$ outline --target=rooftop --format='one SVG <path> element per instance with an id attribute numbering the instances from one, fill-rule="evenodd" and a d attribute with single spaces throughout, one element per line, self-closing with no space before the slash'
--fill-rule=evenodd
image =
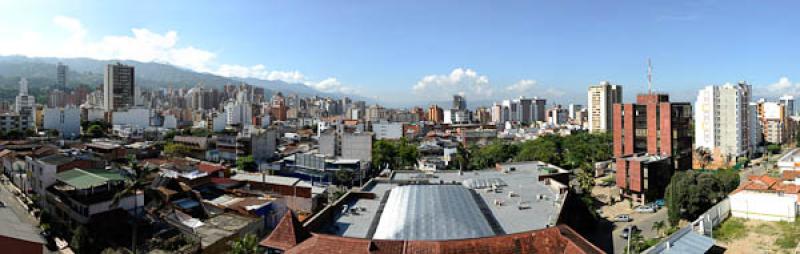
<path id="1" fill-rule="evenodd" d="M 0 235 L 25 241 L 43 244 L 46 243 L 44 239 L 33 226 L 24 222 L 9 208 L 0 208 Z"/>
<path id="2" fill-rule="evenodd" d="M 374 180 L 360 191 L 369 194 L 375 198 L 357 198 L 343 201 L 336 209 L 327 228 L 315 230 L 347 237 L 374 239 L 415 240 L 444 240 L 482 237 L 523 232 L 545 228 L 554 225 L 560 214 L 566 186 L 550 179 L 540 180 L 540 176 L 548 174 L 554 171 L 567 172 L 554 166 L 542 163 L 526 163 L 501 166 L 499 170 L 491 169 L 461 173 L 457 171 L 440 171 L 433 173 L 424 173 L 417 171 L 394 172 L 390 178 Z"/>
<path id="3" fill-rule="evenodd" d="M 57 174 L 57 179 L 62 182 L 77 189 L 84 189 L 104 185 L 110 181 L 123 181 L 125 178 L 117 172 L 98 169 L 80 169 L 77 168 L 69 170 Z"/>

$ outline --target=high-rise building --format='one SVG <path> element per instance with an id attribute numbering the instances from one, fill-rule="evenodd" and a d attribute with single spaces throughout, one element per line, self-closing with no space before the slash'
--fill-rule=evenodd
<path id="1" fill-rule="evenodd" d="M 115 64 L 108 64 L 105 69 L 104 86 L 104 104 L 106 111 L 110 112 L 129 108 L 135 106 L 135 88 L 134 67 L 121 64 L 118 62 Z"/>
<path id="2" fill-rule="evenodd" d="M 546 121 L 546 99 L 542 98 L 535 97 L 532 99 L 531 110 L 531 122 L 544 121 Z"/>
<path id="3" fill-rule="evenodd" d="M 451 109 L 453 109 L 461 111 L 467 110 L 467 107 L 466 100 L 463 96 L 459 95 L 453 95 L 453 98 L 452 105 Z"/>
<path id="4" fill-rule="evenodd" d="M 761 98 L 756 105 L 756 109 L 761 127 L 764 142 L 775 144 L 781 144 L 793 138 L 794 128 L 793 121 L 789 117 L 787 106 L 784 101 L 774 102 L 768 102 Z"/>
<path id="5" fill-rule="evenodd" d="M 694 110 L 695 136 L 694 148 L 703 148 L 712 153 L 717 160 L 722 159 L 715 164 L 720 166 L 735 162 L 736 157 L 747 155 L 755 148 L 749 137 L 750 131 L 756 123 L 751 121 L 749 114 L 749 104 L 751 100 L 751 86 L 743 82 L 736 85 L 728 84 L 721 86 L 709 86 L 699 91 Z"/>
<path id="6" fill-rule="evenodd" d="M 613 123 L 612 108 L 615 103 L 622 103 L 622 87 L 618 85 L 612 85 L 607 80 L 598 85 L 590 86 L 588 90 L 588 114 L 589 132 L 605 132 L 613 129 Z"/>
<path id="7" fill-rule="evenodd" d="M 785 104 L 785 114 L 788 116 L 793 116 L 796 114 L 795 107 L 795 101 L 793 96 L 789 95 L 784 95 L 779 98 L 779 100 L 784 106 Z"/>
<path id="8" fill-rule="evenodd" d="M 443 114 L 443 110 L 437 105 L 434 104 L 429 107 L 427 115 L 427 120 L 431 122 L 437 123 L 441 123 L 444 119 Z"/>
<path id="9" fill-rule="evenodd" d="M 28 82 L 26 78 L 22 78 L 19 82 L 19 93 L 16 97 L 15 104 L 15 111 L 19 116 L 19 128 L 24 130 L 25 129 L 33 129 L 35 122 L 34 114 L 35 112 L 35 97 L 28 94 Z"/>
<path id="10" fill-rule="evenodd" d="M 272 97 L 271 102 L 272 105 L 270 114 L 272 120 L 277 121 L 287 121 L 287 110 L 288 110 L 286 106 L 285 99 L 282 94 L 283 93 L 278 92 Z"/>
<path id="11" fill-rule="evenodd" d="M 691 169 L 692 157 L 692 137 L 690 131 L 692 116 L 691 104 L 687 102 L 669 102 L 669 95 L 649 93 L 638 95 L 636 103 L 620 104 L 613 104 L 613 154 L 617 164 L 616 182 L 622 195 L 630 197 L 638 201 L 650 200 L 662 196 L 665 187 L 675 170 Z M 658 166 L 658 170 L 646 171 L 629 161 L 660 161 L 662 158 L 668 158 L 668 167 Z M 641 182 L 654 183 L 659 185 L 642 184 Z"/>
<path id="12" fill-rule="evenodd" d="M 66 91 L 67 85 L 67 77 L 68 67 L 60 62 L 57 65 L 57 82 L 56 87 L 62 91 Z"/>
<path id="13" fill-rule="evenodd" d="M 569 104 L 568 106 L 568 110 L 569 118 L 574 120 L 577 119 L 577 115 L 583 108 L 583 106 L 578 104 Z"/>

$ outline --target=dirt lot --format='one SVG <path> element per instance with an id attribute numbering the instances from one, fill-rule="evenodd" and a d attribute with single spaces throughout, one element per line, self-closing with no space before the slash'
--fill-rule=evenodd
<path id="1" fill-rule="evenodd" d="M 787 227 L 795 227 L 790 224 L 782 224 L 775 222 L 771 222 L 755 220 L 742 220 L 744 225 L 743 229 L 737 230 L 742 235 L 730 240 L 718 240 L 717 244 L 727 249 L 725 253 L 740 254 L 781 253 L 794 253 L 794 248 L 782 248 L 776 244 L 781 236 L 786 233 Z"/>

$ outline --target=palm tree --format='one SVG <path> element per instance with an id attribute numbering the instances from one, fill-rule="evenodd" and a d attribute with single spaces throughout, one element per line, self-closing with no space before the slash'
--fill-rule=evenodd
<path id="1" fill-rule="evenodd" d="M 654 222 L 652 227 L 660 236 L 661 234 L 662 228 L 663 230 L 665 226 L 665 222 L 663 221 L 657 221 L 655 222 Z"/>
<path id="2" fill-rule="evenodd" d="M 150 167 L 146 167 L 142 168 L 138 163 L 138 162 L 133 156 L 129 156 L 128 160 L 132 175 L 127 175 L 127 181 L 125 181 L 125 188 L 115 194 L 110 205 L 109 206 L 110 208 L 117 207 L 121 200 L 131 195 L 137 195 L 139 192 L 144 190 L 147 185 L 147 176 L 156 171 L 158 168 Z M 135 213 L 132 230 L 132 252 L 136 254 L 137 232 L 138 223 L 135 223 L 139 216 L 138 198 L 134 197 L 134 213 Z"/>
<path id="3" fill-rule="evenodd" d="M 231 252 L 229 253 L 236 254 L 253 254 L 260 253 L 258 243 L 255 235 L 251 234 L 247 234 L 238 240 L 234 241 L 230 244 L 231 246 Z"/>

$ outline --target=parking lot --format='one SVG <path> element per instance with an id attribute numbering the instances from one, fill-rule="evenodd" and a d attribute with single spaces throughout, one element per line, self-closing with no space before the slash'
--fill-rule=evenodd
<path id="1" fill-rule="evenodd" d="M 653 224 L 658 221 L 663 221 L 667 224 L 667 208 L 662 208 L 654 213 L 638 213 L 634 211 L 629 201 L 625 200 L 620 202 L 616 202 L 612 204 L 612 200 L 620 200 L 614 196 L 615 191 L 615 187 L 608 187 L 596 186 L 593 190 L 593 195 L 599 200 L 607 205 L 600 207 L 600 216 L 613 223 L 612 237 L 613 241 L 613 253 L 623 253 L 627 243 L 626 239 L 621 236 L 623 229 L 630 226 L 635 226 L 641 231 L 640 233 L 646 238 L 653 238 L 659 236 L 659 232 L 653 229 Z M 629 215 L 632 221 L 628 222 L 614 222 L 615 216 L 625 214 Z"/>

